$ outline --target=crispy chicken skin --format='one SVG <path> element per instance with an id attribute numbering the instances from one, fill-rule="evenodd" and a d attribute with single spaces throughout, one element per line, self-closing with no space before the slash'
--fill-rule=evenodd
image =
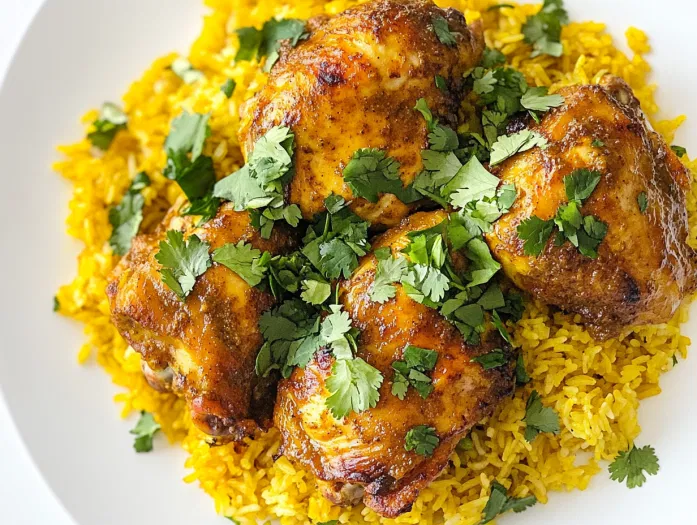
<path id="1" fill-rule="evenodd" d="M 373 255 L 366 255 L 349 281 L 341 283 L 341 303 L 361 332 L 357 355 L 381 371 L 384 377 L 377 406 L 359 414 L 351 413 L 342 421 L 337 421 L 324 406 L 329 394 L 324 384 L 331 371 L 333 358 L 328 352 L 319 352 L 305 369 L 297 368 L 290 378 L 280 383 L 274 419 L 282 435 L 281 453 L 298 461 L 316 475 L 326 496 L 337 504 L 353 503 L 362 496 L 366 505 L 383 515 L 393 517 L 409 510 L 420 490 L 432 481 L 447 464 L 450 455 L 461 438 L 479 421 L 490 414 L 498 403 L 514 391 L 513 364 L 486 371 L 470 358 L 505 346 L 497 333 L 487 332 L 478 346 L 467 345 L 456 328 L 444 319 L 437 311 L 411 300 L 398 284 L 396 297 L 383 304 L 372 302 L 369 293 L 375 276 L 376 260 Z M 411 387 L 403 402 L 391 394 L 393 374 L 392 363 L 402 358 L 403 351 L 408 344 L 438 351 L 438 361 L 431 375 L 435 390 L 424 400 Z M 389 246 L 395 254 L 408 243 L 406 233 L 433 227 L 447 217 L 445 212 L 415 213 L 397 227 L 376 238 L 374 248 Z M 435 427 L 440 443 L 430 458 L 405 450 L 405 434 L 417 424 Z"/>
<path id="2" fill-rule="evenodd" d="M 227 243 L 243 240 L 258 249 L 283 254 L 294 247 L 294 241 L 278 224 L 269 240 L 264 240 L 252 225 L 246 212 L 234 212 L 230 203 L 222 206 L 215 218 L 197 229 L 194 218 L 178 216 L 175 206 L 154 233 L 136 237 L 130 251 L 120 262 L 112 274 L 107 289 L 113 321 L 121 334 L 144 359 L 143 369 L 148 381 L 160 390 L 173 390 L 187 399 L 194 423 L 206 433 L 238 440 L 260 428 L 269 427 L 275 392 L 271 380 L 258 379 L 254 371 L 255 356 L 263 341 L 258 326 L 259 316 L 273 305 L 274 300 L 270 294 L 250 286 L 235 273 L 215 262 L 199 279 L 186 301 L 182 301 L 162 282 L 155 256 L 167 230 L 176 229 L 184 232 L 186 237 L 194 233 L 211 245 L 211 251 Z"/>
<path id="3" fill-rule="evenodd" d="M 599 85 L 572 86 L 561 90 L 565 103 L 545 116 L 540 124 L 530 126 L 548 139 L 549 147 L 544 150 L 536 148 L 506 161 L 497 173 L 503 180 L 517 185 L 518 197 L 510 212 L 497 222 L 486 238 L 495 256 L 502 263 L 504 271 L 519 287 L 544 302 L 578 314 L 596 336 L 603 338 L 615 335 L 628 325 L 665 322 L 671 318 L 685 296 L 695 290 L 696 254 L 687 244 L 688 226 L 685 195 L 690 181 L 689 173 L 662 139 L 648 127 L 638 102 L 625 82 L 608 74 Z M 563 178 L 579 167 L 602 173 L 601 181 L 581 210 L 584 215 L 593 215 L 608 225 L 607 235 L 599 246 L 597 259 L 586 258 L 568 243 L 560 247 L 553 246 L 553 236 L 539 258 L 525 255 L 515 227 L 533 214 L 545 220 L 553 217 L 559 205 L 566 202 Z M 648 196 L 648 207 L 642 215 L 637 200 L 642 191 Z M 592 146 L 594 140 L 602 141 L 604 146 Z"/>
<path id="4" fill-rule="evenodd" d="M 270 73 L 268 84 L 246 105 L 239 137 L 244 150 L 249 153 L 258 139 L 274 125 L 290 126 L 295 134 L 295 177 L 290 185 L 289 202 L 298 204 L 306 220 L 324 210 L 324 199 L 333 192 L 352 202 L 351 208 L 361 217 L 377 225 L 394 226 L 412 209 L 391 194 L 383 194 L 376 204 L 355 196 L 344 182 L 342 171 L 358 148 L 381 148 L 401 164 L 401 180 L 406 187 L 422 169 L 421 150 L 428 147 L 426 124 L 421 114 L 413 109 L 418 99 L 424 97 L 435 116 L 454 128 L 464 83 L 463 74 L 480 61 L 484 45 L 481 23 L 468 27 L 462 14 L 452 9 L 444 10 L 425 0 L 378 0 L 348 10 L 334 17 L 314 20 L 309 26 L 312 32 L 308 39 L 285 51 Z M 453 47 L 441 43 L 432 28 L 432 18 L 437 15 L 445 17 L 458 43 Z M 445 78 L 449 88 L 446 93 L 437 88 L 434 81 L 436 74 Z"/>

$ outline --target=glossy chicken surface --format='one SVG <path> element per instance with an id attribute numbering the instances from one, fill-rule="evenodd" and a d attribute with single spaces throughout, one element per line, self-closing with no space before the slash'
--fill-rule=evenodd
<path id="1" fill-rule="evenodd" d="M 268 84 L 246 105 L 239 137 L 244 150 L 249 154 L 258 138 L 275 125 L 289 126 L 295 134 L 295 176 L 290 186 L 289 201 L 299 205 L 305 220 L 324 210 L 324 199 L 332 193 L 343 196 L 359 216 L 377 225 L 394 226 L 410 212 L 410 206 L 401 202 L 392 194 L 382 194 L 376 203 L 355 196 L 343 180 L 343 170 L 355 152 L 361 148 L 379 148 L 399 161 L 402 184 L 409 185 L 422 169 L 421 151 L 429 146 L 424 118 L 413 108 L 419 98 L 425 98 L 434 115 L 444 123 L 456 127 L 457 110 L 464 85 L 463 74 L 479 62 L 484 46 L 481 24 L 468 27 L 462 14 L 454 10 L 444 10 L 427 1 L 413 0 L 406 1 L 378 0 L 351 9 L 334 17 L 310 21 L 311 36 L 292 49 L 286 50 L 271 72 Z M 433 29 L 433 16 L 445 17 L 456 40 L 455 45 L 446 45 L 440 41 Z M 448 85 L 447 92 L 437 88 L 434 81 L 436 75 L 443 77 Z"/>
<path id="2" fill-rule="evenodd" d="M 690 183 L 689 173 L 677 157 L 658 135 L 649 129 L 635 97 L 623 80 L 607 75 L 599 85 L 572 86 L 561 90 L 565 103 L 545 116 L 540 124 L 531 126 L 550 141 L 547 149 L 536 148 L 506 161 L 497 174 L 506 182 L 514 183 L 518 191 L 518 197 L 510 212 L 497 222 L 486 238 L 495 256 L 502 264 L 504 271 L 519 287 L 544 302 L 578 314 L 598 337 L 615 336 L 622 328 L 631 324 L 658 323 L 669 320 L 685 296 L 696 289 L 697 255 L 687 244 L 688 226 L 685 195 Z M 598 249 L 598 259 L 587 258 L 569 243 L 556 248 L 552 237 L 539 257 L 525 255 L 515 228 L 533 214 L 544 220 L 554 217 L 558 207 L 567 201 L 562 178 L 580 167 L 602 173 L 600 183 L 582 208 L 583 215 L 591 214 L 608 225 L 608 232 Z M 644 214 L 639 208 L 638 196 L 646 192 L 648 206 Z"/>
<path id="3" fill-rule="evenodd" d="M 472 426 L 491 413 L 498 403 L 514 391 L 513 364 L 486 371 L 470 359 L 497 348 L 505 348 L 497 333 L 486 332 L 479 346 L 468 346 L 456 328 L 444 319 L 437 311 L 411 300 L 398 283 L 396 296 L 383 304 L 373 302 L 369 296 L 377 268 L 374 255 L 366 255 L 350 280 L 341 283 L 341 302 L 360 332 L 357 355 L 381 371 L 384 377 L 377 406 L 359 414 L 351 413 L 341 421 L 336 420 L 325 407 L 325 400 L 329 394 L 324 384 L 331 371 L 333 356 L 321 350 L 305 369 L 297 368 L 289 379 L 281 382 L 274 419 L 282 435 L 282 453 L 298 461 L 316 475 L 326 496 L 337 504 L 350 504 L 361 500 L 384 516 L 395 516 L 410 509 L 420 490 L 432 481 L 447 464 L 450 454 Z M 411 388 L 403 401 L 391 394 L 393 377 L 392 362 L 401 359 L 407 344 L 438 351 L 438 359 L 431 375 L 435 390 L 424 400 Z M 376 239 L 375 248 L 389 246 L 396 255 L 408 242 L 407 233 L 435 226 L 446 218 L 445 211 L 413 214 L 401 224 Z M 435 428 L 440 441 L 432 456 L 427 457 L 405 450 L 405 434 L 416 425 L 427 425 Z"/>
<path id="4" fill-rule="evenodd" d="M 205 433 L 239 439 L 269 425 L 275 392 L 271 381 L 258 378 L 254 370 L 256 355 L 263 342 L 258 323 L 260 315 L 275 302 L 270 294 L 250 286 L 230 269 L 215 263 L 197 281 L 190 295 L 183 302 L 162 281 L 156 255 L 167 230 L 182 230 L 187 238 L 192 233 L 211 245 L 211 251 L 227 243 L 243 240 L 259 250 L 280 253 L 288 252 L 295 246 L 290 236 L 277 226 L 269 240 L 264 240 L 252 225 L 246 212 L 234 212 L 230 204 L 222 206 L 215 218 L 200 227 L 194 227 L 195 218 L 179 216 L 173 209 L 154 233 L 136 237 L 129 253 L 122 259 L 112 275 L 107 290 L 114 324 L 132 347 L 142 355 L 144 373 L 151 384 L 161 390 L 171 390 L 186 397 L 194 423 Z"/>

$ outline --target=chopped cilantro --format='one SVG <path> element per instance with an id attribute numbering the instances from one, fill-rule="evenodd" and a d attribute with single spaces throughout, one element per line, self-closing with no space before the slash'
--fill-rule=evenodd
<path id="1" fill-rule="evenodd" d="M 506 488 L 495 480 L 491 484 L 491 489 L 490 496 L 483 511 L 483 518 L 478 525 L 483 525 L 492 521 L 494 518 L 511 510 L 518 513 L 523 511 L 537 503 L 537 498 L 533 495 L 521 498 L 508 497 Z"/>
<path id="2" fill-rule="evenodd" d="M 523 354 L 519 353 L 517 357 L 515 375 L 516 373 L 516 385 L 521 386 L 527 384 L 531 379 L 526 369 Z"/>
<path id="3" fill-rule="evenodd" d="M 331 376 L 326 379 L 326 387 L 331 394 L 326 400 L 326 404 L 334 417 L 341 420 L 352 411 L 358 413 L 366 410 L 375 407 L 379 399 L 379 389 L 383 381 L 383 376 L 378 370 L 360 358 L 348 359 L 338 359 L 333 363 Z"/>
<path id="4" fill-rule="evenodd" d="M 488 7 L 486 10 L 488 12 L 504 8 L 512 8 L 516 7 L 512 4 L 503 3 L 501 4 L 496 4 Z"/>
<path id="5" fill-rule="evenodd" d="M 434 79 L 436 87 L 442 91 L 444 92 L 448 92 L 448 87 L 445 78 L 440 75 L 435 75 Z"/>
<path id="6" fill-rule="evenodd" d="M 225 95 L 228 99 L 231 98 L 232 94 L 233 94 L 236 87 L 236 81 L 232 79 L 228 79 L 221 87 L 221 90 Z"/>
<path id="7" fill-rule="evenodd" d="M 320 305 L 326 301 L 331 295 L 331 286 L 329 283 L 313 279 L 307 279 L 302 281 L 302 288 L 301 299 L 310 304 L 315 305 Z"/>
<path id="8" fill-rule="evenodd" d="M 687 153 L 686 148 L 679 146 L 675 145 L 671 145 L 671 150 L 680 158 L 682 158 Z"/>
<path id="9" fill-rule="evenodd" d="M 128 117 L 121 108 L 110 102 L 106 102 L 102 106 L 99 117 L 93 123 L 94 131 L 92 131 L 86 136 L 92 145 L 104 151 L 108 149 L 118 132 L 127 128 Z"/>
<path id="10" fill-rule="evenodd" d="M 291 46 L 296 46 L 300 40 L 306 39 L 309 35 L 305 30 L 305 22 L 297 19 L 285 19 L 277 20 L 273 18 L 265 22 L 261 30 L 251 27 L 245 27 L 236 30 L 240 43 L 238 51 L 235 57 L 235 61 L 248 61 L 257 58 L 267 57 L 264 66 L 264 71 L 269 72 L 279 57 L 279 52 L 282 42 L 288 41 Z"/>
<path id="11" fill-rule="evenodd" d="M 532 216 L 519 224 L 517 228 L 517 232 L 520 239 L 525 241 L 523 246 L 525 255 L 530 255 L 539 256 L 545 247 L 554 227 L 554 220 L 549 220 L 543 221 L 536 216 Z"/>
<path id="12" fill-rule="evenodd" d="M 470 202 L 485 199 L 493 199 L 496 195 L 496 190 L 500 181 L 497 177 L 488 172 L 477 158 L 473 157 L 467 164 L 460 168 L 454 177 L 445 186 L 444 190 L 448 193 L 451 204 L 456 207 L 463 208 Z"/>
<path id="13" fill-rule="evenodd" d="M 526 405 L 526 414 L 523 420 L 526 424 L 525 434 L 525 438 L 528 442 L 532 442 L 540 432 L 548 432 L 558 434 L 560 430 L 559 416 L 554 409 L 548 407 L 544 407 L 537 391 L 533 390 L 531 393 Z"/>
<path id="14" fill-rule="evenodd" d="M 468 435 L 461 439 L 458 443 L 456 447 L 458 451 L 466 452 L 474 449 L 474 445 L 471 437 Z"/>
<path id="15" fill-rule="evenodd" d="M 527 151 L 537 146 L 544 150 L 547 147 L 548 143 L 544 137 L 535 131 L 531 131 L 526 129 L 509 136 L 500 136 L 496 142 L 492 145 L 490 161 L 490 165 L 494 166 L 500 163 L 518 153 Z"/>
<path id="16" fill-rule="evenodd" d="M 578 169 L 573 171 L 570 175 L 564 177 L 564 184 L 567 197 L 570 201 L 574 200 L 582 202 L 588 198 L 592 193 L 601 179 L 602 174 L 598 172 L 585 169 Z"/>
<path id="17" fill-rule="evenodd" d="M 217 263 L 221 264 L 234 272 L 250 286 L 257 286 L 263 279 L 267 273 L 268 267 L 266 263 L 270 257 L 267 253 L 263 256 L 261 251 L 240 240 L 236 245 L 233 243 L 228 243 L 215 250 L 212 255 L 212 260 Z"/>
<path id="18" fill-rule="evenodd" d="M 141 415 L 135 427 L 129 432 L 136 436 L 133 445 L 135 451 L 139 453 L 144 452 L 150 452 L 153 448 L 153 437 L 161 428 L 160 424 L 158 424 L 149 412 L 141 411 Z"/>
<path id="19" fill-rule="evenodd" d="M 173 72 L 186 84 L 192 84 L 204 78 L 204 76 L 202 72 L 194 68 L 186 58 L 179 57 L 173 61 L 170 67 Z"/>
<path id="20" fill-rule="evenodd" d="M 421 397 L 425 399 L 433 390 L 432 380 L 426 373 L 433 370 L 437 361 L 438 355 L 436 351 L 420 348 L 409 344 L 403 352 L 403 359 L 393 362 L 392 367 L 395 371 L 393 379 L 392 394 L 402 400 L 405 398 L 409 384 L 413 387 Z"/>
<path id="21" fill-rule="evenodd" d="M 545 112 L 552 108 L 561 106 L 564 102 L 564 100 L 562 96 L 558 94 L 549 95 L 547 87 L 535 87 L 531 88 L 528 88 L 521 98 L 521 105 L 528 110 L 530 114 L 536 122 L 540 122 L 539 112 Z"/>
<path id="22" fill-rule="evenodd" d="M 53 312 L 57 312 L 59 311 L 61 306 L 57 296 L 54 296 L 53 299 Z"/>
<path id="23" fill-rule="evenodd" d="M 329 520 L 331 521 L 321 522 L 321 523 L 319 522 L 315 524 L 317 525 L 338 525 L 338 520 Z"/>
<path id="24" fill-rule="evenodd" d="M 298 225 L 301 215 L 298 205 L 285 206 L 284 195 L 284 187 L 293 175 L 292 166 L 292 159 L 294 143 L 294 135 L 288 127 L 277 126 L 272 128 L 257 141 L 244 166 L 236 172 L 215 183 L 212 196 L 233 202 L 235 211 L 256 210 L 255 221 L 265 239 L 269 237 L 275 221 L 284 220 L 293 227 Z"/>
<path id="25" fill-rule="evenodd" d="M 405 258 L 400 256 L 396 257 L 392 257 L 388 247 L 386 256 L 378 255 L 378 251 L 374 252 L 375 256 L 378 258 L 378 262 L 374 281 L 370 291 L 370 299 L 379 303 L 383 303 L 395 296 L 396 292 L 396 287 L 392 284 L 398 282 L 406 276 L 407 268 L 407 262 Z"/>
<path id="26" fill-rule="evenodd" d="M 429 133 L 428 137 L 431 150 L 438 151 L 451 151 L 457 149 L 459 145 L 459 139 L 456 132 L 450 127 L 441 125 L 438 119 L 434 117 L 425 99 L 420 97 L 415 106 L 414 109 L 420 112 L 426 121 L 427 129 Z"/>
<path id="27" fill-rule="evenodd" d="M 189 113 L 184 111 L 172 121 L 170 132 L 165 141 L 164 146 L 170 156 L 176 153 L 191 153 L 191 160 L 194 161 L 201 155 L 205 141 L 210 134 L 210 129 L 208 125 L 210 114 Z M 166 173 L 171 180 L 176 178 Z"/>
<path id="28" fill-rule="evenodd" d="M 648 205 L 648 200 L 647 193 L 645 192 L 640 192 L 637 197 L 637 201 L 639 209 L 642 214 L 646 212 Z"/>
<path id="29" fill-rule="evenodd" d="M 384 151 L 373 148 L 362 148 L 355 152 L 343 171 L 344 180 L 351 189 L 354 196 L 364 198 L 373 203 L 378 202 L 379 194 L 386 193 L 392 193 L 404 202 L 412 202 L 419 199 L 418 194 L 403 186 L 400 176 L 399 169 L 400 165 L 394 158 L 387 156 Z"/>
<path id="30" fill-rule="evenodd" d="M 562 26 L 568 23 L 568 15 L 563 6 L 563 0 L 544 0 L 543 6 L 537 14 L 527 18 L 522 30 L 526 43 L 533 45 L 532 58 L 544 54 L 559 58 L 563 52 L 563 47 L 561 43 L 561 36 Z"/>
<path id="31" fill-rule="evenodd" d="M 139 172 L 134 178 L 129 188 L 119 204 L 109 210 L 109 220 L 112 227 L 112 233 L 109 239 L 109 243 L 114 253 L 118 255 L 123 256 L 130 248 L 133 238 L 137 234 L 143 218 L 142 211 L 144 204 L 144 199 L 140 191 L 150 184 L 150 180 L 145 172 Z"/>
<path id="32" fill-rule="evenodd" d="M 487 47 L 484 51 L 481 66 L 487 69 L 493 68 L 497 66 L 505 64 L 506 60 L 505 55 L 501 51 Z"/>
<path id="33" fill-rule="evenodd" d="M 419 425 L 410 429 L 405 436 L 405 450 L 409 451 L 413 451 L 421 456 L 430 457 L 438 445 L 440 441 L 436 433 L 435 428 L 424 425 Z"/>
<path id="34" fill-rule="evenodd" d="M 192 290 L 198 277 L 204 273 L 211 265 L 211 259 L 208 252 L 209 244 L 200 240 L 196 235 L 192 235 L 185 242 L 181 231 L 171 230 L 166 233 L 166 240 L 160 241 L 159 250 L 155 258 L 162 267 L 160 271 L 162 281 L 183 301 Z"/>
<path id="35" fill-rule="evenodd" d="M 591 142 L 591 146 L 595 148 L 600 148 L 605 147 L 605 142 L 599 139 L 595 139 Z"/>
<path id="36" fill-rule="evenodd" d="M 525 78 L 520 72 L 512 68 L 501 67 L 488 71 L 481 67 L 473 69 L 472 77 L 474 81 L 474 92 L 480 96 L 478 101 L 480 105 L 486 106 L 488 111 L 493 111 L 503 114 L 502 124 L 505 118 L 523 110 L 521 98 L 528 88 Z"/>
<path id="37" fill-rule="evenodd" d="M 656 475 L 659 470 L 659 463 L 654 448 L 648 445 L 639 449 L 635 445 L 628 451 L 621 451 L 609 467 L 612 480 L 623 482 L 626 480 L 627 487 L 631 489 L 637 487 L 641 487 L 647 479 L 645 474 Z"/>
<path id="38" fill-rule="evenodd" d="M 509 361 L 502 349 L 495 349 L 487 353 L 480 355 L 471 359 L 472 362 L 475 362 L 480 364 L 484 370 L 487 370 L 503 366 Z"/>
<path id="39" fill-rule="evenodd" d="M 457 44 L 456 36 L 460 34 L 458 33 L 451 32 L 447 21 L 442 15 L 434 15 L 431 20 L 432 22 L 432 28 L 440 42 L 448 46 L 453 46 Z"/>

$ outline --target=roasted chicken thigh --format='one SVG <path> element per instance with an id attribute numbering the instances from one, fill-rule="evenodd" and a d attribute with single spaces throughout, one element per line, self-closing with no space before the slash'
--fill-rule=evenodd
<path id="1" fill-rule="evenodd" d="M 120 262 L 112 274 L 107 290 L 114 324 L 132 347 L 142 355 L 144 372 L 152 385 L 161 390 L 171 390 L 186 397 L 194 423 L 206 433 L 238 440 L 260 428 L 269 428 L 275 391 L 271 379 L 258 378 L 254 371 L 256 355 L 263 342 L 258 325 L 260 315 L 274 304 L 271 294 L 249 285 L 235 273 L 216 262 L 198 279 L 191 293 L 182 302 L 163 281 L 155 255 L 168 230 L 183 231 L 186 238 L 195 234 L 213 250 L 227 243 L 245 242 L 257 249 L 274 253 L 285 253 L 294 247 L 293 238 L 280 227 L 274 228 L 270 239 L 262 239 L 258 231 L 250 222 L 248 212 L 234 212 L 230 204 L 221 207 L 215 218 L 199 227 L 195 226 L 196 218 L 179 216 L 174 208 L 154 233 L 136 237 L 130 251 Z"/>
<path id="2" fill-rule="evenodd" d="M 480 345 L 468 345 L 458 330 L 436 311 L 409 298 L 402 286 L 398 284 L 395 297 L 381 304 L 373 301 L 370 293 L 375 280 L 377 260 L 371 253 L 363 259 L 351 278 L 340 285 L 340 301 L 360 333 L 357 355 L 378 369 L 384 377 L 377 406 L 360 413 L 352 413 L 342 420 L 336 419 L 324 404 L 329 394 L 326 382 L 332 371 L 333 356 L 321 350 L 304 369 L 296 368 L 290 378 L 280 383 L 274 419 L 282 435 L 281 452 L 311 470 L 319 479 L 326 496 L 336 503 L 347 504 L 361 500 L 384 516 L 396 516 L 410 509 L 419 492 L 441 472 L 459 441 L 481 419 L 491 414 L 495 406 L 514 391 L 513 364 L 487 370 L 471 359 L 506 345 L 496 331 L 483 333 Z M 409 345 L 437 351 L 437 360 L 431 374 L 433 391 L 425 398 L 411 388 L 402 401 L 390 391 L 395 380 L 394 362 L 404 358 L 405 350 Z M 386 232 L 375 241 L 374 248 L 388 247 L 396 254 L 409 243 L 407 233 L 435 227 L 447 217 L 445 211 L 413 214 L 399 226 Z M 410 430 L 420 426 L 433 428 L 439 441 L 429 458 L 405 448 L 405 437 Z"/>
<path id="3" fill-rule="evenodd" d="M 356 197 L 342 175 L 354 153 L 363 148 L 378 148 L 400 164 L 398 177 L 406 188 L 423 169 L 421 153 L 428 145 L 428 130 L 423 118 L 413 107 L 423 97 L 434 114 L 455 129 L 458 108 L 465 82 L 462 74 L 479 63 L 484 46 L 482 30 L 478 23 L 468 27 L 462 13 L 452 9 L 444 10 L 425 0 L 378 0 L 348 10 L 334 17 L 314 20 L 310 25 L 311 35 L 292 49 L 285 50 L 271 72 L 267 85 L 245 105 L 239 138 L 246 156 L 250 153 L 258 139 L 274 126 L 289 126 L 295 135 L 295 175 L 289 187 L 289 202 L 298 205 L 305 219 L 311 219 L 324 209 L 324 199 L 333 193 L 344 197 L 359 216 L 377 225 L 394 226 L 408 214 L 411 207 L 391 193 L 381 193 L 370 200 Z M 445 86 L 436 86 L 436 76 L 441 78 Z"/>
<path id="4" fill-rule="evenodd" d="M 689 172 L 658 134 L 650 129 L 633 94 L 624 81 L 608 74 L 599 85 L 570 86 L 559 91 L 565 103 L 545 115 L 540 124 L 529 126 L 549 141 L 547 149 L 535 148 L 505 161 L 496 173 L 505 182 L 515 184 L 519 195 L 510 212 L 500 219 L 486 237 L 494 255 L 502 264 L 504 272 L 519 287 L 543 302 L 577 314 L 599 338 L 615 335 L 625 326 L 648 323 L 660 323 L 669 320 L 685 297 L 696 288 L 697 254 L 687 243 L 688 231 L 686 196 L 690 182 Z M 569 243 L 557 246 L 552 235 L 539 256 L 527 255 L 516 228 L 525 220 L 533 216 L 545 221 L 553 218 L 559 207 L 567 202 L 563 178 L 579 168 L 600 173 L 600 181 L 581 209 L 583 215 L 592 215 L 607 225 L 607 234 L 597 248 L 597 258 L 587 257 Z"/>

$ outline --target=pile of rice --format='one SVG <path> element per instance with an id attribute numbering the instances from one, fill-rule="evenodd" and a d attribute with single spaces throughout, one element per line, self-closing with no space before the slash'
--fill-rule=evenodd
<path id="1" fill-rule="evenodd" d="M 574 316 L 564 315 L 539 304 L 530 304 L 515 330 L 515 343 L 524 354 L 533 382 L 472 432 L 473 450 L 453 455 L 449 468 L 421 494 L 412 511 L 394 520 L 384 519 L 364 507 L 340 508 L 332 505 L 319 494 L 313 476 L 282 458 L 272 461 L 280 443 L 278 432 L 272 431 L 242 446 L 231 444 L 212 448 L 190 423 L 184 403 L 172 395 L 157 393 L 147 385 L 140 372 L 139 355 L 129 349 L 110 322 L 105 290 L 106 278 L 119 259 L 110 252 L 108 208 L 118 203 L 136 172 L 146 171 L 154 182 L 145 192 L 144 228 L 151 227 L 180 195 L 179 187 L 161 175 L 166 160 L 163 145 L 171 119 L 184 110 L 210 114 L 212 134 L 205 145 L 220 177 L 238 168 L 242 160 L 236 135 L 240 105 L 264 84 L 266 76 L 256 62 L 233 62 L 238 42 L 234 30 L 239 26 L 260 25 L 271 16 L 306 18 L 322 13 L 335 14 L 357 3 L 353 0 L 208 0 L 203 29 L 188 57 L 194 67 L 203 71 L 206 79 L 186 86 L 168 67 L 176 55 L 161 57 L 129 89 L 122 100 L 129 119 L 127 132 L 120 133 L 106 154 L 96 156 L 87 140 L 59 148 L 66 158 L 54 168 L 75 185 L 67 222 L 69 234 L 84 242 L 75 280 L 59 290 L 60 312 L 84 322 L 87 341 L 78 353 L 80 363 L 94 358 L 124 391 L 116 396 L 124 416 L 137 409 L 153 412 L 170 441 L 180 443 L 189 452 L 187 482 L 196 482 L 214 498 L 216 511 L 245 525 L 277 516 L 284 525 L 338 520 L 342 523 L 419 523 L 474 524 L 479 521 L 494 477 L 519 498 L 531 494 L 544 503 L 549 491 L 585 489 L 593 475 L 601 470 L 599 463 L 628 448 L 641 431 L 636 415 L 640 400 L 660 393 L 659 376 L 673 367 L 673 357 L 686 358 L 689 340 L 679 331 L 688 314 L 684 307 L 669 324 L 633 328 L 616 340 L 595 342 Z M 650 50 L 645 33 L 631 27 L 626 34 L 632 58 L 618 50 L 600 22 L 573 23 L 563 29 L 564 56 L 530 58 L 530 47 L 524 44 L 520 26 L 540 5 L 523 5 L 486 12 L 494 0 L 453 0 L 438 3 L 464 12 L 468 20 L 484 19 L 487 44 L 504 52 L 509 64 L 525 73 L 530 84 L 550 86 L 553 91 L 566 84 L 596 82 L 607 72 L 621 76 L 631 85 L 650 119 L 657 113 L 653 85 L 647 84 L 650 67 L 642 56 Z M 562 426 L 560 435 L 542 434 L 531 444 L 523 438 L 525 405 L 531 387 L 540 392 L 544 403 L 559 412 Z M 697 184 L 688 198 L 692 244 L 697 244 Z M 651 121 L 670 144 L 683 116 L 670 121 Z M 219 89 L 228 77 L 236 80 L 237 88 L 229 101 Z M 98 114 L 94 110 L 83 117 L 86 129 Z M 694 174 L 697 164 L 683 157 Z"/>

